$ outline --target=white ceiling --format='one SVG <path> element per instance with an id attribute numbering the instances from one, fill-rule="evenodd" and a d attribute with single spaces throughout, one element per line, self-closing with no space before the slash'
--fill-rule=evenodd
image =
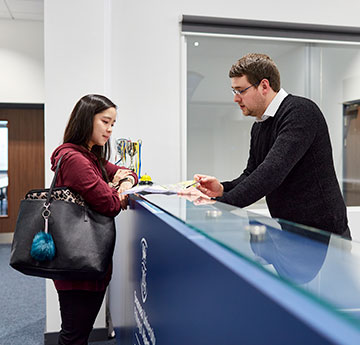
<path id="1" fill-rule="evenodd" d="M 0 0 L 0 19 L 19 20 L 28 20 L 43 21 L 44 9 L 44 0 Z"/>

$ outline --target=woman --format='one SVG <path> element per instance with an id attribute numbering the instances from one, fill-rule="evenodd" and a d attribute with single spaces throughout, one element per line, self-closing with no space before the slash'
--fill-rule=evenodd
<path id="1" fill-rule="evenodd" d="M 54 150 L 51 158 L 52 170 L 55 170 L 59 158 L 63 156 L 57 180 L 56 186 L 66 186 L 80 194 L 92 209 L 106 216 L 114 217 L 122 210 L 127 209 L 127 196 L 120 194 L 125 190 L 130 188 L 138 182 L 136 174 L 127 169 L 122 169 L 109 162 L 110 150 L 109 140 L 116 117 L 116 105 L 104 96 L 98 95 L 86 95 L 79 100 L 72 112 L 64 134 L 63 144 Z M 104 278 L 100 280 L 83 281 L 63 280 L 54 280 L 55 286 L 58 292 L 62 322 L 58 345 L 69 344 L 73 345 L 87 344 L 89 335 L 103 300 L 106 288 L 111 278 L 112 267 L 110 266 Z"/>

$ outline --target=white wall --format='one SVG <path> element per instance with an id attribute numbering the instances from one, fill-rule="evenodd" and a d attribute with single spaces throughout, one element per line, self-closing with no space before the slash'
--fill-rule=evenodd
<path id="1" fill-rule="evenodd" d="M 308 0 L 300 2 L 277 1 L 276 4 L 266 1 L 244 3 L 233 0 L 225 0 L 220 2 L 199 0 L 166 1 L 155 0 L 138 3 L 129 1 L 113 1 L 112 39 L 113 61 L 112 95 L 120 105 L 121 120 L 116 131 L 119 135 L 143 139 L 143 168 L 158 182 L 169 183 L 180 180 L 181 154 L 180 138 L 181 108 L 180 88 L 181 74 L 180 27 L 178 23 L 181 14 L 295 22 L 335 25 L 358 26 L 358 16 L 359 4 L 357 0 L 345 1 L 335 7 L 323 0 L 315 2 Z"/>
<path id="2" fill-rule="evenodd" d="M 45 1 L 45 81 L 46 89 L 45 120 L 45 157 L 46 185 L 49 185 L 53 175 L 50 170 L 50 156 L 55 147 L 61 144 L 64 130 L 71 111 L 77 101 L 85 94 L 92 93 L 108 94 L 107 89 L 107 84 L 109 69 L 109 57 L 110 49 L 108 45 L 109 37 L 108 1 L 68 0 L 54 1 Z M 52 282 L 47 280 L 46 289 L 47 300 L 46 309 L 47 313 L 46 324 L 46 332 L 56 332 L 60 330 L 60 319 L 59 308 L 56 291 Z M 94 328 L 105 327 L 105 302 L 104 302 L 95 322 Z"/>
<path id="3" fill-rule="evenodd" d="M 44 55 L 43 22 L 34 21 L 10 20 L 0 20 L 0 103 L 44 103 Z"/>
<path id="4" fill-rule="evenodd" d="M 84 0 L 63 0 L 59 1 L 45 1 L 44 13 L 45 41 L 45 85 L 46 89 L 45 120 L 45 156 L 46 186 L 50 183 L 52 176 L 50 169 L 50 156 L 55 147 L 62 143 L 62 138 L 67 121 L 76 102 L 86 94 L 93 93 L 106 94 L 106 76 L 108 72 L 108 55 L 111 49 L 107 46 L 108 38 L 108 28 L 111 23 L 105 21 L 106 17 L 105 4 L 109 1 L 95 0 L 90 1 Z"/>

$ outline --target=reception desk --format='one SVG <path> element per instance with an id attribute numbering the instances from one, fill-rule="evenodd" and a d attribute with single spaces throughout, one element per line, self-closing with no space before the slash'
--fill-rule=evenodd
<path id="1" fill-rule="evenodd" d="M 324 232 L 283 221 L 261 216 L 238 208 L 217 202 L 210 205 L 197 205 L 176 195 L 159 195 L 154 194 L 131 198 L 131 207 L 116 218 L 117 240 L 114 256 L 114 270 L 109 289 L 109 306 L 118 345 L 206 345 L 275 344 L 360 344 L 360 244 Z"/>

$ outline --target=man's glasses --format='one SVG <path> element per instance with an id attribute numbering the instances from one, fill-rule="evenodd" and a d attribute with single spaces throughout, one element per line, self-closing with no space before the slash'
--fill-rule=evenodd
<path id="1" fill-rule="evenodd" d="M 246 91 L 252 87 L 257 85 L 260 83 L 258 82 L 255 83 L 246 88 L 242 90 L 237 90 L 233 88 L 232 87 L 232 92 L 234 96 L 237 95 L 241 95 Z"/>

